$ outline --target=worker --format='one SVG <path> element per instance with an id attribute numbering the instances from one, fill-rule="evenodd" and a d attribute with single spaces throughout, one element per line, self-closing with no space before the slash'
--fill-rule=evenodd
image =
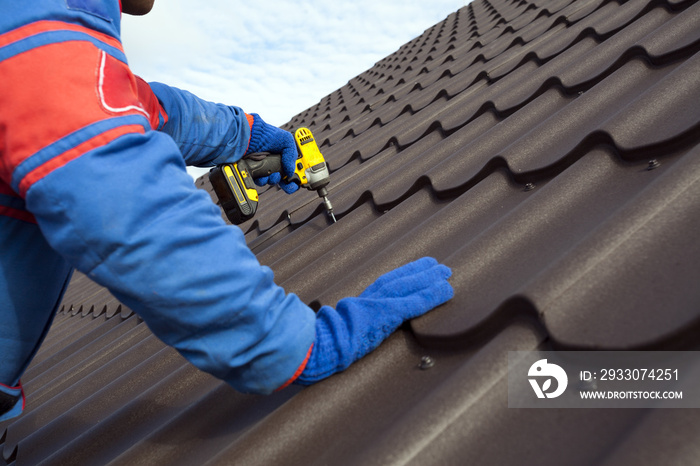
<path id="1" fill-rule="evenodd" d="M 208 166 L 237 161 L 247 153 L 266 151 L 283 154 L 283 174 L 292 174 L 296 150 L 292 135 L 239 108 L 206 102 L 187 92 L 158 83 L 147 83 L 130 72 L 120 39 L 120 14 L 148 14 L 154 0 L 37 0 L 30 2 L 0 0 L 0 313 L 0 421 L 20 415 L 25 403 L 20 379 L 49 328 L 75 267 L 109 291 L 142 318 L 155 335 L 200 369 L 222 379 L 240 392 L 268 394 L 290 383 L 311 384 L 344 369 L 369 352 L 406 320 L 416 317 L 452 298 L 449 268 L 425 257 L 382 275 L 358 297 L 341 299 L 335 307 L 323 306 L 318 313 L 274 283 L 271 269 L 261 265 L 247 246 L 241 229 L 225 224 L 220 211 L 204 191 L 196 189 L 185 165 Z M 292 193 L 296 187 L 283 183 L 279 174 L 267 180 Z"/>

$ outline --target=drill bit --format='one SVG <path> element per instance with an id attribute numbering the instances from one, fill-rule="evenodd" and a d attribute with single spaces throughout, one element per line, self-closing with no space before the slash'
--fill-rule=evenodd
<path id="1" fill-rule="evenodd" d="M 337 221 L 334 215 L 332 206 L 327 196 L 324 196 L 323 199 L 327 211 L 335 224 Z"/>
<path id="2" fill-rule="evenodd" d="M 323 202 L 327 211 L 329 215 L 332 219 L 335 224 L 337 221 L 334 215 L 332 205 L 329 200 L 327 191 L 324 186 L 324 188 L 319 189 L 318 192 L 319 196 L 323 199 Z"/>

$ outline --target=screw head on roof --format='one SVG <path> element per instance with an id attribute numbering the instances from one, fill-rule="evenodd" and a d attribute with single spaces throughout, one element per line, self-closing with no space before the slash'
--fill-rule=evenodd
<path id="1" fill-rule="evenodd" d="M 426 355 L 422 357 L 418 367 L 422 370 L 426 370 L 431 368 L 434 366 L 435 362 L 431 357 Z"/>
<path id="2" fill-rule="evenodd" d="M 536 187 L 534 183 L 527 183 L 526 185 L 525 183 L 524 191 L 530 191 L 534 189 Z"/>
<path id="3" fill-rule="evenodd" d="M 647 170 L 652 170 L 659 167 L 660 165 L 660 163 L 655 159 L 649 160 Z"/>

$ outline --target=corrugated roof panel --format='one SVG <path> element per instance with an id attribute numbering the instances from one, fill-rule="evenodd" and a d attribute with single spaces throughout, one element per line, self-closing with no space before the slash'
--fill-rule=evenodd
<path id="1" fill-rule="evenodd" d="M 669 235 L 668 227 L 677 222 L 681 236 L 692 230 L 698 200 L 690 193 L 664 215 L 660 213 L 670 197 L 658 195 L 659 191 L 671 192 L 686 189 L 685 185 L 674 185 L 681 171 L 692 181 L 697 174 L 686 166 L 697 163 L 697 148 L 680 158 L 666 159 L 658 170 L 647 170 L 648 163 L 626 164 L 612 154 L 599 150 L 587 154 L 552 180 L 527 192 L 502 183 L 502 190 L 510 191 L 509 197 L 520 199 L 516 209 L 499 198 L 497 205 L 505 208 L 482 212 L 491 220 L 478 222 L 488 226 L 487 231 L 471 233 L 467 230 L 468 243 L 446 261 L 453 269 L 455 280 L 461 286 L 454 300 L 434 312 L 414 321 L 412 325 L 421 341 L 468 338 L 470 331 L 475 332 L 483 325 L 497 325 L 488 320 L 511 318 L 514 313 L 522 312 L 520 301 L 510 303 L 509 298 L 525 298 L 542 318 L 552 338 L 565 345 L 599 347 L 623 347 L 649 344 L 691 322 L 696 314 L 693 303 L 698 299 L 688 288 L 689 282 L 700 278 L 683 258 L 694 247 L 689 244 L 674 252 L 664 248 L 644 250 L 649 240 L 645 235 Z M 649 314 L 634 321 L 635 332 L 618 320 L 635 313 L 640 317 L 640 294 L 647 299 L 663 295 L 665 313 L 657 314 L 658 308 L 649 308 Z M 672 275 L 676 285 L 665 289 L 658 277 L 665 268 L 645 267 L 638 260 L 677 265 L 684 277 L 683 281 Z M 481 183 L 465 194 L 486 197 L 480 188 Z M 619 267 L 628 263 L 630 273 L 618 274 Z M 658 210 L 665 221 L 661 222 L 651 214 Z M 656 283 L 660 288 L 645 287 L 644 283 Z M 635 212 L 651 209 L 645 216 Z M 669 312 L 678 317 L 670 319 Z"/>
<path id="2" fill-rule="evenodd" d="M 694 410 L 507 409 L 507 351 L 541 348 L 697 349 L 700 247 L 695 237 L 700 224 L 700 1 L 545 1 L 477 0 L 450 16 L 294 118 L 284 128 L 311 127 L 332 170 L 329 192 L 339 223 L 331 224 L 316 193 L 305 191 L 289 196 L 276 189 L 262 189 L 257 216 L 241 226 L 260 261 L 273 269 L 277 282 L 316 308 L 360 292 L 382 273 L 422 255 L 433 255 L 453 269 L 454 300 L 403 327 L 373 353 L 344 372 L 309 388 L 292 387 L 269 397 L 240 395 L 223 383 L 196 370 L 154 337 L 139 318 L 82 274 L 76 273 L 45 343 L 23 379 L 28 396 L 27 413 L 15 421 L 0 423 L 0 450 L 9 464 L 374 464 L 558 464 L 697 463 L 694 435 L 700 425 Z M 435 364 L 424 371 L 418 367 L 423 356 L 430 356 Z M 205 176 L 195 183 L 215 197 Z"/>

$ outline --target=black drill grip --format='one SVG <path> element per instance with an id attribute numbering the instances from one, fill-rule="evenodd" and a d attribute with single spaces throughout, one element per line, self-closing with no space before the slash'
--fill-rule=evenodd
<path id="1" fill-rule="evenodd" d="M 275 172 L 281 172 L 281 155 L 277 154 L 261 153 L 255 153 L 239 161 L 239 168 L 246 168 L 252 178 L 257 178 L 264 176 L 268 176 Z"/>
<path id="2" fill-rule="evenodd" d="M 260 153 L 253 153 L 240 160 L 238 163 L 241 169 L 246 169 L 252 178 L 258 178 L 264 176 L 268 176 L 275 172 L 280 172 L 284 181 L 289 182 L 294 182 L 301 186 L 301 180 L 298 174 L 294 173 L 291 177 L 287 177 L 282 173 L 281 160 L 281 154 L 272 154 L 268 152 L 262 152 Z"/>

